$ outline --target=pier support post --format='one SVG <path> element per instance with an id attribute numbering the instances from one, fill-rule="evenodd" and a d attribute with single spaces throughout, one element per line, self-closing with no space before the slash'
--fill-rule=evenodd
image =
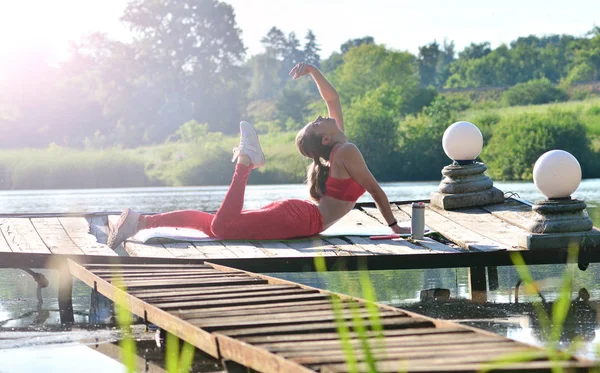
<path id="1" fill-rule="evenodd" d="M 469 276 L 469 288 L 471 295 L 472 301 L 475 303 L 483 303 L 487 302 L 487 290 L 486 271 L 485 267 L 470 267 L 468 272 Z"/>
<path id="2" fill-rule="evenodd" d="M 491 266 L 487 267 L 487 275 L 489 287 L 490 292 L 491 291 L 498 290 L 499 288 L 498 271 L 496 266 Z"/>
<path id="3" fill-rule="evenodd" d="M 74 315 L 73 311 L 72 298 L 73 278 L 66 265 L 59 268 L 59 279 L 58 302 L 59 306 L 60 320 L 62 325 L 70 325 L 74 323 Z"/>

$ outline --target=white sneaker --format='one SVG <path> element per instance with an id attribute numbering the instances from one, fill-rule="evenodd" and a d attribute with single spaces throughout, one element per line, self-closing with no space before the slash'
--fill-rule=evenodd
<path id="1" fill-rule="evenodd" d="M 233 154 L 232 163 L 242 154 L 247 156 L 251 159 L 253 169 L 263 166 L 265 163 L 265 158 L 260 145 L 258 136 L 253 126 L 248 121 L 242 121 L 240 124 L 240 145 L 233 149 Z"/>
<path id="2" fill-rule="evenodd" d="M 134 235 L 138 232 L 138 227 L 139 219 L 141 214 L 127 208 L 126 208 L 121 215 L 115 227 L 111 230 L 107 240 L 107 245 L 113 250 L 117 247 L 124 241 L 128 238 Z"/>

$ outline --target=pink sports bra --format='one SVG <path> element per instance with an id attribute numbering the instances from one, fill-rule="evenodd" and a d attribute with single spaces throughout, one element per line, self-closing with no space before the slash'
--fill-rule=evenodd
<path id="1" fill-rule="evenodd" d="M 365 193 L 366 189 L 364 188 L 353 179 L 351 178 L 340 179 L 329 176 L 326 182 L 326 191 L 325 195 L 335 199 L 346 201 L 356 202 L 357 199 Z M 333 161 L 333 156 L 336 148 L 332 149 L 329 161 L 331 165 Z"/>

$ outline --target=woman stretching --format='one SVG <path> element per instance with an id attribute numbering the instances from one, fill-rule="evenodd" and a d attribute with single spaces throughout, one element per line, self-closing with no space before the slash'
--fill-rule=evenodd
<path id="1" fill-rule="evenodd" d="M 256 210 L 242 210 L 247 179 L 252 169 L 263 166 L 266 162 L 253 126 L 247 122 L 240 122 L 241 142 L 234 150 L 233 162 L 237 157 L 237 163 L 230 187 L 219 210 L 214 214 L 193 210 L 185 210 L 145 216 L 128 209 L 124 211 L 114 229 L 110 233 L 107 244 L 113 249 L 140 230 L 158 227 L 176 227 L 197 229 L 212 237 L 230 240 L 272 240 L 314 236 L 325 230 L 353 209 L 356 201 L 366 190 L 370 193 L 389 227 L 396 233 L 410 233 L 407 229 L 399 227 L 390 207 L 387 197 L 369 170 L 358 148 L 348 140 L 344 133 L 344 124 L 340 100 L 337 91 L 315 66 L 305 63 L 298 63 L 289 74 L 295 79 L 307 74 L 312 76 L 328 108 L 329 118 L 318 117 L 299 131 L 296 137 L 296 144 L 301 154 L 314 160 L 308 168 L 307 178 L 313 202 L 299 199 L 290 199 L 278 201 Z"/>

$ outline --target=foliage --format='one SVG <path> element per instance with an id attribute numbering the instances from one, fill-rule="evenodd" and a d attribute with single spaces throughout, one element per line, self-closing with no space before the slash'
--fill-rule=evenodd
<path id="1" fill-rule="evenodd" d="M 555 149 L 560 149 L 570 152 L 580 161 L 584 177 L 594 177 L 596 172 L 593 162 L 594 156 L 590 147 L 590 141 L 586 134 L 587 130 L 577 113 L 555 109 L 544 113 L 527 113 L 508 117 L 495 126 L 492 137 L 481 156 L 488 166 L 488 172 L 492 178 L 499 180 L 531 180 L 533 165 L 540 156 L 547 151 Z"/>
<path id="2" fill-rule="evenodd" d="M 560 87 L 556 86 L 547 79 L 543 78 L 529 81 L 525 83 L 520 83 L 511 88 L 504 93 L 503 98 L 509 106 L 524 105 L 533 105 L 565 101 L 568 99 L 568 93 Z"/>
<path id="3" fill-rule="evenodd" d="M 143 160 L 129 154 L 125 154 L 118 149 L 112 149 L 100 151 L 83 151 L 63 148 L 55 145 L 45 149 L 6 150 L 0 153 L 0 189 L 42 189 L 127 187 L 161 185 L 159 181 L 149 178 L 145 173 Z"/>
<path id="4" fill-rule="evenodd" d="M 343 64 L 337 69 L 333 78 L 333 82 L 341 96 L 342 101 L 347 104 L 384 84 L 397 88 L 406 96 L 417 91 L 419 86 L 418 70 L 415 57 L 406 52 L 399 52 L 391 51 L 380 45 L 370 44 L 363 44 L 349 49 L 343 58 Z"/>
<path id="5" fill-rule="evenodd" d="M 398 87 L 393 87 L 384 83 L 379 87 L 354 100 L 347 112 L 347 116 L 352 119 L 345 122 L 345 131 L 349 139 L 361 150 L 367 164 L 377 178 L 381 180 L 388 179 L 396 166 L 392 161 L 395 157 L 398 142 L 397 131 L 399 119 L 399 110 L 402 105 Z"/>
<path id="6" fill-rule="evenodd" d="M 446 128 L 456 120 L 447 102 L 443 97 L 439 97 L 426 109 L 415 117 L 409 116 L 400 124 L 399 131 L 400 154 L 397 158 L 396 173 L 404 180 L 433 180 L 441 178 L 440 173 L 442 168 L 450 163 L 442 148 L 441 139 Z"/>

